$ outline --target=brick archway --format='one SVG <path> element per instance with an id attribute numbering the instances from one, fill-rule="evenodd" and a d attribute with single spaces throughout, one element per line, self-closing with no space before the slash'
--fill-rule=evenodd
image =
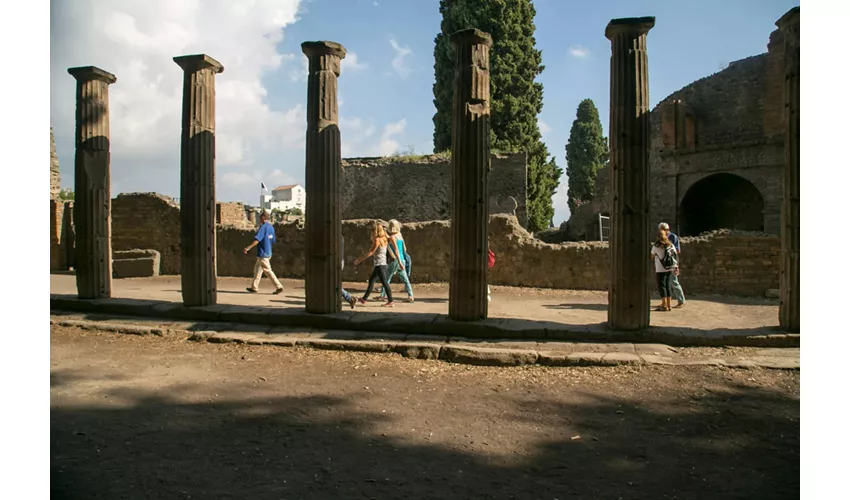
<path id="1" fill-rule="evenodd" d="M 708 176 L 694 183 L 687 191 L 680 204 L 679 211 L 680 230 L 682 236 L 695 236 L 707 231 L 718 229 L 732 229 L 748 231 L 764 231 L 764 212 L 765 204 L 763 195 L 755 185 L 743 177 L 728 173 L 716 173 Z"/>

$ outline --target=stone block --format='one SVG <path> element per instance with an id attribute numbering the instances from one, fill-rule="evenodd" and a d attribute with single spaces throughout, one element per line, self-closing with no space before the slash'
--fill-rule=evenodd
<path id="1" fill-rule="evenodd" d="M 148 257 L 113 259 L 113 278 L 142 278 L 159 276 L 160 260 L 158 254 L 156 256 Z"/>
<path id="2" fill-rule="evenodd" d="M 439 358 L 448 361 L 466 364 L 493 366 L 514 366 L 535 364 L 539 355 L 534 351 L 500 349 L 494 348 L 445 345 L 440 348 Z"/>

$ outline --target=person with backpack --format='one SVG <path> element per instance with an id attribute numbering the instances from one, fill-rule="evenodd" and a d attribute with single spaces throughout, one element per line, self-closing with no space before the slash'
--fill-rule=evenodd
<path id="1" fill-rule="evenodd" d="M 677 299 L 678 303 L 674 308 L 682 308 L 685 304 L 686 301 L 683 290 L 678 278 L 679 274 L 679 267 L 677 266 L 671 278 L 672 280 L 672 296 Z M 666 232 L 668 239 L 675 248 L 677 255 L 677 262 L 678 262 L 681 251 L 680 241 L 678 236 L 671 231 L 669 226 L 666 222 L 662 222 L 658 225 L 658 229 Z"/>
<path id="2" fill-rule="evenodd" d="M 658 289 L 661 297 L 661 304 L 654 310 L 659 311 L 671 311 L 672 283 L 672 275 L 678 266 L 676 249 L 668 239 L 666 231 L 659 229 L 657 238 L 651 248 L 650 258 L 654 260 Z"/>

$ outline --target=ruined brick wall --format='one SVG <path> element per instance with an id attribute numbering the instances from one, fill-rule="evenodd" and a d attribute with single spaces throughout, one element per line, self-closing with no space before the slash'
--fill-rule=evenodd
<path id="1" fill-rule="evenodd" d="M 607 289 L 610 257 L 607 243 L 591 242 L 548 244 L 535 239 L 512 216 L 496 215 L 490 218 L 490 247 L 497 255 L 497 264 L 491 271 L 491 283 L 521 286 L 602 290 Z M 779 241 L 776 236 L 725 231 L 718 231 L 695 238 L 683 238 L 682 283 L 687 293 L 714 293 L 761 296 L 769 289 L 778 287 L 779 261 Z M 179 208 L 166 197 L 153 194 L 118 195 L 113 202 L 113 250 L 126 250 L 138 248 L 158 250 L 162 257 L 161 274 L 178 274 L 180 261 L 179 234 Z M 412 258 L 412 282 L 447 282 L 450 271 L 451 234 L 448 221 L 404 223 L 402 230 Z M 244 255 L 241 250 L 252 241 L 254 230 L 219 226 L 217 236 L 217 263 L 219 276 L 252 276 L 255 254 Z M 272 266 L 280 277 L 303 278 L 305 266 L 305 238 L 301 221 L 276 224 L 278 241 L 274 248 Z M 347 281 L 366 281 L 371 271 L 371 260 L 354 267 L 353 260 L 368 251 L 370 220 L 343 221 L 346 255 L 343 279 Z M 651 286 L 651 264 L 647 259 L 647 286 Z"/>
<path id="2" fill-rule="evenodd" d="M 242 227 L 247 228 L 250 223 L 248 219 L 244 204 L 240 202 L 222 202 L 216 204 L 216 223 L 222 225 Z"/>
<path id="3" fill-rule="evenodd" d="M 63 202 L 57 199 L 50 199 L 50 271 L 67 271 L 74 263 L 73 201 Z"/>
<path id="4" fill-rule="evenodd" d="M 140 249 L 153 249 L 161 253 L 161 274 L 180 274 L 180 208 L 171 198 L 155 193 L 131 193 L 120 194 L 112 200 L 112 251 Z"/>
<path id="5" fill-rule="evenodd" d="M 607 290 L 610 268 L 610 256 L 607 242 L 574 242 L 559 244 L 548 244 L 535 239 L 511 216 L 497 215 L 491 217 L 490 247 L 497 255 L 497 264 L 490 272 L 490 283 L 519 286 L 598 290 Z M 780 243 L 777 236 L 720 230 L 693 238 L 683 238 L 682 284 L 687 293 L 710 293 L 749 296 L 763 296 L 766 290 L 778 288 Z M 403 224 L 402 232 L 412 255 L 412 282 L 449 282 L 451 256 L 451 238 L 449 224 L 446 220 Z M 303 278 L 305 266 L 305 241 L 302 227 L 294 223 L 276 225 L 278 240 L 272 258 L 272 264 L 279 277 Z M 223 276 L 250 276 L 253 269 L 253 256 L 242 255 L 242 250 L 251 240 L 254 232 L 221 227 L 218 234 L 218 273 Z M 343 281 L 367 281 L 371 272 L 371 259 L 355 267 L 353 260 L 368 251 L 370 220 L 350 220 L 343 223 L 346 254 Z M 647 261 L 647 285 L 654 290 L 651 262 Z"/>
<path id="6" fill-rule="evenodd" d="M 446 220 L 450 218 L 451 182 L 451 166 L 449 157 L 442 155 L 431 155 L 420 157 L 356 158 L 343 160 L 343 173 L 340 195 L 343 219 L 357 219 L 378 218 L 386 220 L 395 219 L 404 222 Z M 527 190 L 526 181 L 527 155 L 523 153 L 492 154 L 489 189 L 491 197 L 489 201 L 492 213 L 514 211 L 523 226 L 527 223 L 526 208 Z M 516 201 L 516 209 L 510 197 Z"/>
<path id="7" fill-rule="evenodd" d="M 651 217 L 654 222 L 665 220 L 675 228 L 686 218 L 681 205 L 691 187 L 714 174 L 727 173 L 741 177 L 757 188 L 764 202 L 763 215 L 764 232 L 778 235 L 780 227 L 781 186 L 784 161 L 784 141 L 782 121 L 782 39 L 777 31 L 771 35 L 767 53 L 732 62 L 726 69 L 688 85 L 662 100 L 650 114 L 651 134 Z M 742 206 L 739 210 L 752 210 L 752 206 Z"/>
<path id="8" fill-rule="evenodd" d="M 709 181 L 714 174 L 732 174 L 745 180 L 757 189 L 764 203 L 761 216 L 765 233 L 779 235 L 784 159 L 783 101 L 782 96 L 783 72 L 782 37 L 777 30 L 770 35 L 768 52 L 734 62 L 721 71 L 691 83 L 662 100 L 650 113 L 651 140 L 650 161 L 650 232 L 659 221 L 666 221 L 682 235 L 682 223 L 686 217 L 682 205 L 690 189 L 701 181 Z M 596 199 L 578 209 L 563 229 L 564 236 L 570 240 L 598 238 L 596 215 L 610 210 L 610 172 L 604 168 L 604 180 L 597 179 L 598 193 Z M 742 203 L 736 210 L 743 212 L 754 210 L 752 205 Z M 730 204 L 730 198 L 721 187 L 716 193 Z"/>
<path id="9" fill-rule="evenodd" d="M 59 162 L 54 139 L 52 126 L 50 129 L 50 198 L 53 199 L 58 197 L 60 190 L 60 171 Z"/>

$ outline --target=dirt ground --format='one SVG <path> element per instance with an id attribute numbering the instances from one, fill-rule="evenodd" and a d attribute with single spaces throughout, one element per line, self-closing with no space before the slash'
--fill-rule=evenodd
<path id="1" fill-rule="evenodd" d="M 388 355 L 227 344 L 199 344 L 173 338 L 142 337 L 55 327 L 51 331 L 51 487 L 53 499 L 337 499 L 709 499 L 799 499 L 799 371 L 736 370 L 711 367 L 517 368 L 474 367 Z"/>

